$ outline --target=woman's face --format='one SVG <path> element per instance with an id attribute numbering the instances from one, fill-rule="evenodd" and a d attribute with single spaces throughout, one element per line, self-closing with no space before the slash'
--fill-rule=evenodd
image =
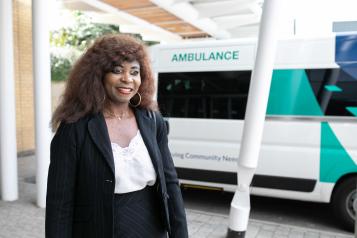
<path id="1" fill-rule="evenodd" d="M 139 62 L 135 60 L 131 62 L 125 61 L 118 65 L 113 68 L 112 72 L 107 73 L 104 77 L 104 86 L 106 93 L 109 98 L 113 103 L 118 104 L 129 103 L 129 101 L 137 92 L 141 83 L 140 70 L 140 66 Z"/>

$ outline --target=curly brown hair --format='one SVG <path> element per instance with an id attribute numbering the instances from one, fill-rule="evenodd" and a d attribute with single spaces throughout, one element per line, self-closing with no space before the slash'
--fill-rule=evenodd
<path id="1" fill-rule="evenodd" d="M 113 67 L 125 61 L 131 62 L 135 60 L 139 62 L 140 68 L 141 84 L 138 91 L 141 95 L 142 99 L 139 107 L 152 110 L 157 110 L 157 105 L 153 98 L 155 87 L 149 58 L 144 43 L 132 36 L 119 34 L 108 35 L 98 38 L 94 43 L 79 59 L 75 64 L 70 73 L 68 78 L 66 87 L 61 101 L 54 113 L 51 121 L 52 127 L 55 131 L 61 122 L 69 123 L 74 122 L 87 115 L 103 112 L 106 95 L 103 82 L 104 77 L 107 73 L 112 71 Z"/>

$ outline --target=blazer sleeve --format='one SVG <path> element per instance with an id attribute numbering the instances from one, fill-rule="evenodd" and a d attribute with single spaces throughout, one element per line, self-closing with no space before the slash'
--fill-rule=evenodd
<path id="1" fill-rule="evenodd" d="M 168 200 L 171 231 L 170 238 L 188 238 L 188 233 L 187 224 L 184 206 L 183 200 L 180 189 L 176 171 L 174 165 L 168 145 L 167 129 L 162 116 L 157 113 L 158 125 L 157 137 L 158 143 L 162 157 L 167 190 L 169 196 Z"/>
<path id="2" fill-rule="evenodd" d="M 64 124 L 62 123 L 58 129 L 51 143 L 50 154 L 50 164 L 48 173 L 46 206 L 45 225 L 45 238 L 72 238 L 72 232 L 73 214 L 76 171 L 76 162 L 77 158 L 76 153 L 76 144 L 74 124 Z"/>

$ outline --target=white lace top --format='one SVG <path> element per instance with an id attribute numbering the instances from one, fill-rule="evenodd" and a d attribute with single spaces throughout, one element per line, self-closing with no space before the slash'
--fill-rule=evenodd
<path id="1" fill-rule="evenodd" d="M 138 131 L 134 138 L 130 142 L 129 146 L 124 148 L 115 143 L 111 143 L 114 158 L 115 168 L 115 193 L 126 193 L 140 190 L 148 185 L 150 186 L 155 184 L 156 180 L 156 173 L 153 166 L 150 156 L 146 147 L 143 140 L 139 130 Z"/>

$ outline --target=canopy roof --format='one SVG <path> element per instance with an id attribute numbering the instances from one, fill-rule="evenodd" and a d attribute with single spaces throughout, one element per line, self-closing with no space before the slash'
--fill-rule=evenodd
<path id="1" fill-rule="evenodd" d="M 220 39 L 257 37 L 262 10 L 263 0 L 56 0 L 62 3 L 66 8 L 85 11 L 92 15 L 94 20 L 98 22 L 118 24 L 121 32 L 138 33 L 142 35 L 145 40 L 150 40 L 171 42 L 186 39 L 195 39 L 199 38 Z M 281 12 L 281 25 L 279 29 L 281 36 L 301 36 L 305 37 L 311 35 L 331 34 L 333 22 L 350 21 L 357 21 L 355 10 L 357 6 L 357 0 L 333 0 L 329 1 L 321 0 L 288 0 L 280 2 L 284 5 L 284 11 Z"/>
<path id="2" fill-rule="evenodd" d="M 140 33 L 147 39 L 153 39 L 157 38 L 161 40 L 172 41 L 183 39 L 200 38 L 205 38 L 224 39 L 238 37 L 249 37 L 257 35 L 263 0 L 150 0 L 137 0 L 133 1 L 123 0 L 62 0 L 65 7 L 70 9 L 86 11 L 93 15 L 96 21 L 119 24 L 122 32 Z"/>

